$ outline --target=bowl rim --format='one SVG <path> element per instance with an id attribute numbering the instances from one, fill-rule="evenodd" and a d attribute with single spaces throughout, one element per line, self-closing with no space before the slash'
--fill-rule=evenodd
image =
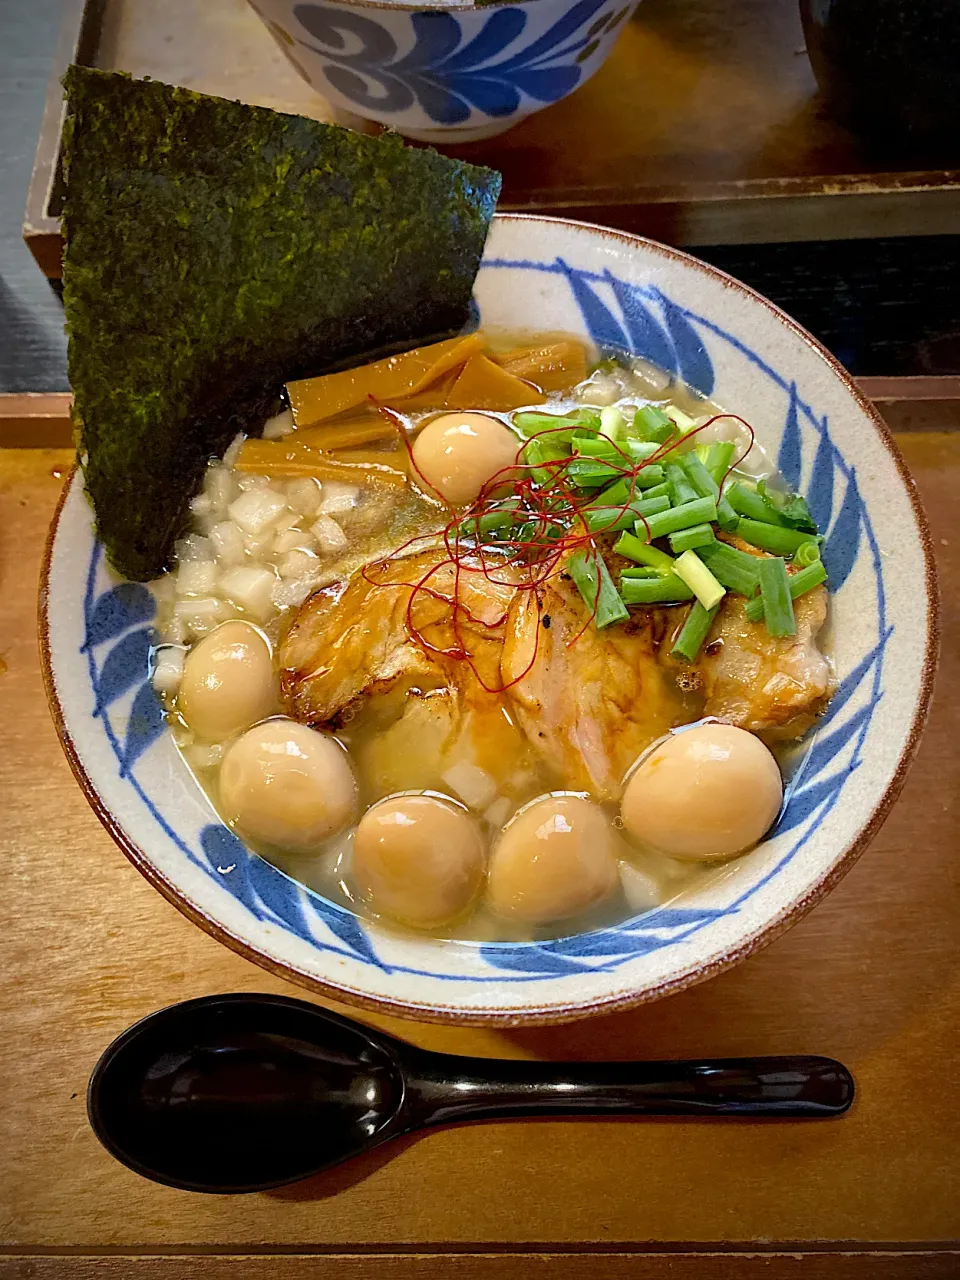
<path id="1" fill-rule="evenodd" d="M 512 8 L 535 3 L 539 6 L 551 3 L 558 8 L 564 7 L 572 8 L 575 0 L 457 0 L 452 4 L 435 3 L 429 4 L 419 3 L 415 0 L 330 0 L 334 4 L 348 9 L 355 8 L 377 10 L 383 13 L 448 13 L 455 17 L 460 14 L 469 13 L 476 14 L 508 7 Z M 249 5 L 265 24 L 270 25 L 276 21 L 260 12 L 259 4 L 262 0 L 246 0 Z M 622 7 L 638 6 L 641 0 L 622 0 Z"/>
<path id="2" fill-rule="evenodd" d="M 75 461 L 64 483 L 48 531 L 41 564 L 38 609 L 38 638 L 43 686 L 60 742 L 77 782 L 102 825 L 142 876 L 185 916 L 231 950 L 268 971 L 325 998 L 371 1012 L 436 1024 L 508 1027 L 564 1024 L 595 1016 L 618 1013 L 670 996 L 721 974 L 772 943 L 798 921 L 846 875 L 880 829 L 900 793 L 929 716 L 940 651 L 940 593 L 931 532 L 918 488 L 886 423 L 844 367 L 812 334 L 766 297 L 734 277 L 688 253 L 643 236 L 581 220 L 547 215 L 497 212 L 496 220 L 573 227 L 631 247 L 639 247 L 694 269 L 758 303 L 820 357 L 853 398 L 872 425 L 891 458 L 911 504 L 924 557 L 924 583 L 927 600 L 927 638 L 916 705 L 892 778 L 857 836 L 803 896 L 783 907 L 774 917 L 711 962 L 687 968 L 677 976 L 639 992 L 627 992 L 523 1010 L 469 1009 L 416 1003 L 357 992 L 270 957 L 187 900 L 115 820 L 83 764 L 67 728 L 54 677 L 50 645 L 49 592 L 51 561 L 62 512 L 80 466 Z"/>

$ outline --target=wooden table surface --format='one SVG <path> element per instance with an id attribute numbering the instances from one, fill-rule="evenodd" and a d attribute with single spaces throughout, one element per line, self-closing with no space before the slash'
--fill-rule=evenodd
<path id="1" fill-rule="evenodd" d="M 674 998 L 631 1012 L 564 1027 L 509 1031 L 432 1027 L 377 1018 L 378 1023 L 422 1045 L 455 1052 L 547 1059 L 638 1058 L 799 1051 L 838 1055 L 856 1074 L 859 1098 L 848 1117 L 833 1122 L 558 1121 L 495 1123 L 432 1132 L 286 1190 L 244 1197 L 201 1196 L 153 1185 L 118 1165 L 98 1144 L 85 1119 L 84 1091 L 91 1068 L 107 1043 L 131 1022 L 172 1001 L 214 992 L 256 990 L 305 995 L 220 946 L 177 913 L 134 870 L 98 823 L 68 771 L 44 703 L 35 636 L 37 576 L 45 532 L 70 455 L 65 450 L 0 449 L 0 813 L 2 980 L 0 988 L 0 1277 L 269 1277 L 279 1280 L 334 1276 L 339 1280 L 566 1278 L 816 1277 L 918 1280 L 960 1275 L 960 1191 L 956 1083 L 960 992 L 958 882 L 960 723 L 960 542 L 955 515 L 960 476 L 960 432 L 924 430 L 901 433 L 900 442 L 929 507 L 945 590 L 943 656 L 931 723 L 900 801 L 870 849 L 840 886 L 796 928 L 739 968 Z"/>

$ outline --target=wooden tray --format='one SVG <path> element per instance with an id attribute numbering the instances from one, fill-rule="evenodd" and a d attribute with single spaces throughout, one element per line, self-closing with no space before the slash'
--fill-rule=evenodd
<path id="1" fill-rule="evenodd" d="M 956 895 L 960 817 L 960 549 L 955 516 L 960 473 L 960 432 L 939 430 L 931 402 L 921 425 L 899 437 L 930 514 L 944 586 L 943 657 L 931 722 L 900 801 L 863 859 L 815 911 L 768 949 L 710 983 L 632 1012 L 564 1027 L 509 1031 L 448 1028 L 370 1019 L 424 1046 L 455 1052 L 542 1059 L 603 1059 L 816 1051 L 841 1057 L 857 1076 L 859 1099 L 846 1119 L 821 1123 L 559 1120 L 489 1124 L 432 1132 L 286 1190 L 248 1197 L 205 1197 L 156 1186 L 127 1171 L 100 1148 L 85 1120 L 84 1093 L 90 1070 L 108 1042 L 135 1019 L 173 1001 L 219 991 L 256 990 L 305 995 L 228 951 L 176 913 L 132 868 L 88 808 L 60 750 L 42 692 L 35 633 L 37 578 L 47 527 L 71 454 L 66 450 L 0 448 L 0 721 L 5 731 L 0 763 L 0 863 L 5 873 L 0 915 L 4 955 L 0 985 L 2 1124 L 0 1135 L 0 1279 L 231 1280 L 584 1280 L 922 1280 L 960 1275 L 960 1171 L 955 1083 L 960 1017 L 960 905 Z"/>
<path id="2" fill-rule="evenodd" d="M 960 224 L 960 169 L 950 168 L 891 172 L 883 160 L 868 156 L 850 134 L 823 114 L 805 51 L 796 0 L 644 0 L 604 67 L 583 89 L 497 139 L 460 148 L 456 154 L 492 165 L 504 173 L 503 209 L 563 214 L 637 231 L 671 243 L 687 245 L 817 240 L 955 232 Z M 253 11 L 237 0 L 65 0 L 64 26 L 44 117 L 23 232 L 45 274 L 59 276 L 59 140 L 62 106 L 59 78 L 70 60 L 155 78 L 325 120 L 335 118 L 330 104 L 297 76 Z"/>

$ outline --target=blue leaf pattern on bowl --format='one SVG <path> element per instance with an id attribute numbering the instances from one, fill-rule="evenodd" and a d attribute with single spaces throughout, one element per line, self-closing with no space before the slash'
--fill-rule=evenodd
<path id="1" fill-rule="evenodd" d="M 497 983 L 555 979 L 614 968 L 640 955 L 676 945 L 733 912 L 796 857 L 819 822 L 838 801 L 846 783 L 859 766 L 872 710 L 881 697 L 884 654 L 893 629 L 887 625 L 882 562 L 869 517 L 860 496 L 855 473 L 830 438 L 827 422 L 803 401 L 794 382 L 781 375 L 740 339 L 649 286 L 634 285 L 611 275 L 580 271 L 561 259 L 550 262 L 492 260 L 483 266 L 563 276 L 591 337 L 600 347 L 621 347 L 706 390 L 715 384 L 707 342 L 717 340 L 735 349 L 783 393 L 785 415 L 779 462 L 792 483 L 804 490 L 819 525 L 829 531 L 823 550 L 832 588 L 840 587 L 866 550 L 876 585 L 878 626 L 876 643 L 839 687 L 791 784 L 775 834 L 798 833 L 775 867 L 722 910 L 665 906 L 604 930 L 541 942 L 463 946 L 463 953 L 483 959 L 490 974 L 435 972 L 388 964 L 378 953 L 363 923 L 353 914 L 300 885 L 253 853 L 223 825 L 210 821 L 192 842 L 171 828 L 137 779 L 135 766 L 159 738 L 163 728 L 146 669 L 151 631 L 141 625 L 153 616 L 152 596 L 126 583 L 94 596 L 102 549 L 95 543 L 89 569 L 85 606 L 87 658 L 96 707 L 119 765 L 162 829 L 192 863 L 224 887 L 259 920 L 270 921 L 317 948 L 392 972 L 403 972 L 442 980 Z M 110 709 L 135 685 L 139 686 L 123 730 L 113 726 Z M 813 455 L 808 483 L 802 484 L 805 451 Z"/>
<path id="2" fill-rule="evenodd" d="M 356 105 L 383 115 L 408 110 L 415 102 L 437 125 L 456 126 L 466 122 L 474 109 L 496 120 L 516 113 L 523 94 L 541 103 L 552 103 L 567 95 L 579 82 L 583 71 L 575 56 L 588 45 L 590 34 L 572 40 L 608 0 L 582 0 L 537 39 L 500 61 L 493 61 L 519 40 L 528 22 L 524 9 L 507 7 L 493 11 L 475 38 L 462 46 L 463 30 L 455 14 L 444 11 L 415 13 L 411 20 L 415 38 L 413 49 L 399 58 L 396 41 L 386 28 L 367 15 L 319 4 L 296 4 L 293 16 L 311 39 L 299 39 L 298 43 L 327 60 L 322 71 L 332 86 Z M 348 52 L 357 41 L 360 48 Z M 355 38 L 348 46 L 347 35 Z"/>

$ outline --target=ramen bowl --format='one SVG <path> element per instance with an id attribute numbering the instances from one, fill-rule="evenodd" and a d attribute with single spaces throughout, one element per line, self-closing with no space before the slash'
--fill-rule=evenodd
<path id="1" fill-rule="evenodd" d="M 144 586 L 120 581 L 105 563 L 78 471 L 66 486 L 51 532 L 41 590 L 41 647 L 48 697 L 67 756 L 93 808 L 130 860 L 179 909 L 226 945 L 273 972 L 325 995 L 371 1009 L 424 1020 L 512 1025 L 566 1021 L 654 1000 L 717 974 L 768 943 L 818 901 L 852 865 L 882 823 L 904 780 L 927 714 L 937 654 L 937 594 L 929 536 L 915 487 L 884 424 L 835 359 L 789 318 L 755 292 L 689 256 L 635 236 L 561 219 L 496 215 L 474 291 L 481 322 L 488 327 L 563 330 L 638 354 L 748 420 L 790 485 L 805 495 L 820 530 L 831 592 L 828 648 L 836 666 L 837 692 L 805 745 L 776 826 L 759 846 L 689 892 L 615 925 L 543 941 L 480 943 L 398 933 L 363 919 L 296 882 L 246 848 L 220 820 L 179 754 L 147 674 L 155 599 Z"/>
<path id="2" fill-rule="evenodd" d="M 637 0 L 517 0 L 480 4 L 449 2 L 393 3 L 376 0 L 328 0 L 324 3 L 294 3 L 290 0 L 250 0 L 299 75 L 341 111 L 375 121 L 414 139 L 451 145 L 501 134 L 528 116 L 569 95 L 600 68 L 637 5 Z"/>

